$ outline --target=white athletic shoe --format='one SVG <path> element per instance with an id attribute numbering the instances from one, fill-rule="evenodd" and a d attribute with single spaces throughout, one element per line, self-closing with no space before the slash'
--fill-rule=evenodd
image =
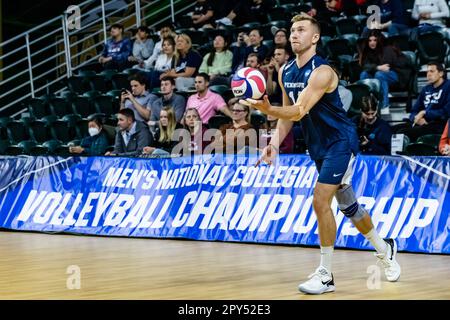
<path id="1" fill-rule="evenodd" d="M 322 294 L 327 292 L 331 292 L 335 291 L 334 280 L 333 275 L 328 270 L 321 266 L 319 266 L 314 273 L 308 276 L 309 280 L 303 283 L 298 286 L 299 291 L 308 294 Z"/>
<path id="2" fill-rule="evenodd" d="M 375 253 L 375 255 L 380 261 L 384 268 L 386 277 L 388 281 L 393 282 L 397 281 L 399 279 L 401 272 L 401 268 L 399 264 L 396 260 L 397 248 L 397 244 L 395 240 L 390 238 L 383 240 L 387 243 L 388 249 L 386 254 L 381 254 Z"/>

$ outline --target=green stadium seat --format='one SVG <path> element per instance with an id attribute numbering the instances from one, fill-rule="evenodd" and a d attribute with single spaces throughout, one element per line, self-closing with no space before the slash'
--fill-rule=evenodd
<path id="1" fill-rule="evenodd" d="M 340 18 L 335 22 L 337 34 L 339 35 L 354 34 L 358 35 L 362 32 L 361 31 L 360 25 L 358 21 L 352 18 Z"/>
<path id="2" fill-rule="evenodd" d="M 209 87 L 209 90 L 216 93 L 220 95 L 222 95 L 226 92 L 230 90 L 231 90 L 229 86 L 223 85 L 214 85 Z"/>
<path id="3" fill-rule="evenodd" d="M 130 88 L 130 81 L 128 80 L 129 76 L 129 75 L 122 73 L 116 73 L 118 74 L 114 74 L 111 79 L 113 88 L 116 90 L 122 90 L 123 88 L 128 89 Z"/>
<path id="4" fill-rule="evenodd" d="M 50 108 L 48 104 L 45 100 L 37 98 L 32 98 L 27 101 L 28 110 L 31 115 L 36 118 L 39 119 L 51 114 L 51 112 Z"/>
<path id="5" fill-rule="evenodd" d="M 76 94 L 81 94 L 87 91 L 86 84 L 83 77 L 77 76 L 73 76 L 67 79 L 67 85 L 71 92 L 75 93 Z"/>
<path id="6" fill-rule="evenodd" d="M 71 100 L 72 110 L 74 114 L 79 114 L 82 118 L 86 118 L 91 114 L 95 112 L 95 108 L 89 98 L 85 96 L 77 96 Z"/>
<path id="7" fill-rule="evenodd" d="M 441 137 L 441 135 L 439 134 L 426 134 L 428 135 L 424 135 L 417 138 L 417 143 L 424 144 L 434 147 L 437 152 L 439 145 Z"/>
<path id="8" fill-rule="evenodd" d="M 3 139 L 1 140 L 0 141 L 0 154 L 2 155 L 6 154 L 6 151 L 10 144 L 11 143 L 7 140 Z"/>
<path id="9" fill-rule="evenodd" d="M 97 113 L 101 113 L 106 115 L 106 117 L 111 117 L 111 116 L 116 114 L 119 110 L 119 109 L 114 108 L 113 99 L 114 98 L 108 95 L 102 95 L 94 98 L 93 101 L 95 108 Z"/>
<path id="10" fill-rule="evenodd" d="M 370 88 L 370 92 L 375 95 L 375 96 L 379 101 L 382 97 L 381 88 L 381 84 L 379 80 L 377 79 L 364 79 L 356 81 L 356 84 L 362 84 L 366 85 Z"/>
<path id="11" fill-rule="evenodd" d="M 65 99 L 61 98 L 54 98 L 50 100 L 50 109 L 53 115 L 58 116 L 56 117 L 61 118 L 68 114 L 69 114 L 73 113 L 72 109 L 70 105 Z"/>
<path id="12" fill-rule="evenodd" d="M 215 115 L 208 120 L 208 127 L 211 129 L 220 129 L 221 126 L 232 122 L 232 119 L 229 117 L 222 115 Z"/>
<path id="13" fill-rule="evenodd" d="M 117 70 L 107 69 L 102 71 L 101 70 L 100 74 L 105 80 L 110 81 L 111 81 L 113 76 L 119 72 Z"/>
<path id="14" fill-rule="evenodd" d="M 262 112 L 256 110 L 251 113 L 251 125 L 257 130 L 259 130 L 260 127 L 267 122 L 267 118 L 266 117 Z"/>
<path id="15" fill-rule="evenodd" d="M 50 129 L 52 133 L 53 138 L 64 143 L 66 143 L 76 138 L 76 134 L 75 130 L 70 130 L 73 128 L 70 128 L 68 121 L 58 120 L 51 124 Z"/>
<path id="16" fill-rule="evenodd" d="M 31 138 L 38 143 L 42 143 L 48 140 L 52 139 L 52 137 L 50 131 L 46 122 L 42 120 L 36 120 L 32 122 L 31 122 L 29 126 L 30 134 Z"/>
<path id="17" fill-rule="evenodd" d="M 419 143 L 412 143 L 408 145 L 407 145 L 405 154 L 412 156 L 437 156 L 438 154 L 436 150 L 434 147 L 427 144 Z"/>
<path id="18" fill-rule="evenodd" d="M 110 88 L 108 86 L 104 76 L 100 75 L 96 75 L 96 76 L 90 78 L 89 81 L 90 86 L 91 90 L 98 91 L 103 93 L 108 91 Z"/>
<path id="19" fill-rule="evenodd" d="M 9 139 L 11 143 L 18 143 L 21 141 L 29 140 L 30 139 L 29 132 L 28 128 L 23 122 L 15 120 L 16 121 L 12 121 L 7 124 L 7 130 Z"/>
<path id="20" fill-rule="evenodd" d="M 351 84 L 346 86 L 346 88 L 352 92 L 353 99 L 350 108 L 347 113 L 350 118 L 356 115 L 360 115 L 361 113 L 362 99 L 364 97 L 370 96 L 370 87 L 364 84 Z"/>

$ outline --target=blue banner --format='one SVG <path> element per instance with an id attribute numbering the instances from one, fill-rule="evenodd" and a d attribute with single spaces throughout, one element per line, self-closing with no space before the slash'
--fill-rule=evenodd
<path id="1" fill-rule="evenodd" d="M 274 166 L 255 166 L 256 157 L 231 156 L 197 156 L 193 158 L 144 159 L 94 157 L 73 157 L 69 158 L 47 157 L 0 157 L 0 226 L 7 229 L 117 236 L 171 238 L 304 245 L 319 245 L 317 223 L 312 206 L 313 189 L 317 178 L 316 167 L 307 155 L 282 155 Z M 353 173 L 353 186 L 360 202 L 371 213 L 375 225 L 382 237 L 396 238 L 401 251 L 450 254 L 449 218 L 450 206 L 450 160 L 443 157 L 390 157 L 358 156 Z M 336 247 L 370 249 L 370 245 L 337 208 L 337 202 L 332 202 L 338 229 Z"/>

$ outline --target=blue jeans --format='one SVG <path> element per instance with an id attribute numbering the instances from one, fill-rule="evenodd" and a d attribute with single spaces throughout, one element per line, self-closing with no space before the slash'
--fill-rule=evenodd
<path id="1" fill-rule="evenodd" d="M 407 25 L 392 23 L 388 28 L 387 30 L 380 30 L 382 31 L 386 31 L 388 34 L 390 36 L 399 34 L 400 35 L 404 34 L 408 35 L 409 33 L 409 29 Z M 366 28 L 365 26 L 361 35 L 362 38 L 367 38 L 369 34 L 372 29 L 369 29 L 366 25 Z"/>
<path id="2" fill-rule="evenodd" d="M 393 84 L 399 81 L 397 73 L 393 71 L 383 72 L 385 71 L 377 71 L 374 76 L 365 71 L 363 71 L 360 75 L 360 79 L 369 79 L 374 78 L 380 80 L 381 86 L 382 101 L 380 101 L 380 108 L 384 108 L 388 106 L 389 104 L 389 85 Z"/>

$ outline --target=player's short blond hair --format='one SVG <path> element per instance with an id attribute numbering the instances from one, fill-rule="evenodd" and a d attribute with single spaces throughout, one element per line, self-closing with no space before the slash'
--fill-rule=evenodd
<path id="1" fill-rule="evenodd" d="M 301 21 L 310 21 L 312 26 L 313 25 L 316 29 L 319 34 L 320 34 L 321 30 L 319 22 L 313 17 L 304 12 L 301 12 L 301 13 L 294 16 L 291 20 L 292 24 L 293 23 Z"/>

